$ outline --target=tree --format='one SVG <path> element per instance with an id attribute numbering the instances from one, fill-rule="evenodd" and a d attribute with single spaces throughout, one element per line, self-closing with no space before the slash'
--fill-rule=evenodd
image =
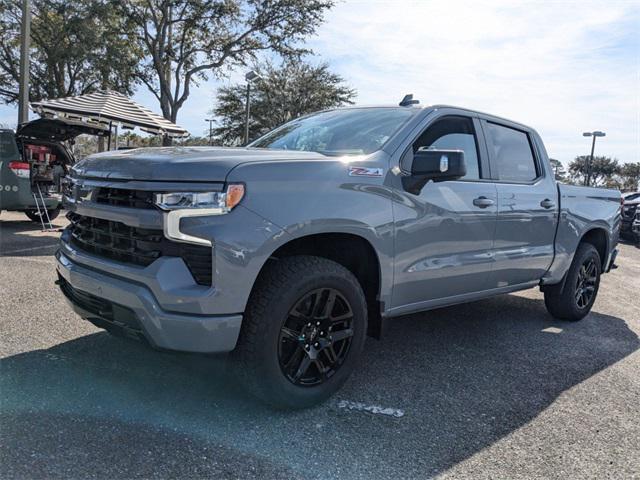
<path id="1" fill-rule="evenodd" d="M 140 52 L 128 40 L 129 24 L 127 19 L 119 16 L 110 5 L 108 0 L 32 0 L 31 48 L 30 61 L 30 100 L 36 100 L 84 94 L 100 89 L 113 89 L 128 95 L 133 93 Z M 20 24 L 21 20 L 21 1 L 9 0 L 0 0 L 0 36 L 3 40 L 0 44 L 0 98 L 7 103 L 17 102 L 18 97 Z"/>
<path id="2" fill-rule="evenodd" d="M 623 164 L 620 168 L 619 174 L 620 178 L 621 189 L 625 191 L 636 191 L 640 190 L 640 161 L 635 163 L 629 163 Z"/>
<path id="3" fill-rule="evenodd" d="M 554 172 L 555 178 L 557 181 L 564 182 L 567 180 L 567 173 L 565 168 L 563 164 L 558 160 L 551 158 L 549 158 L 551 165 Z"/>
<path id="4" fill-rule="evenodd" d="M 342 77 L 331 72 L 327 64 L 314 65 L 296 60 L 289 60 L 278 66 L 268 63 L 254 68 L 262 78 L 254 83 L 251 93 L 250 138 L 255 138 L 290 120 L 315 111 L 353 103 L 356 92 L 344 84 Z M 219 127 L 214 129 L 216 142 L 226 145 L 238 145 L 244 142 L 246 96 L 246 84 L 237 84 L 218 89 L 218 101 L 211 113 L 218 118 Z"/>
<path id="5" fill-rule="evenodd" d="M 576 183 L 583 184 L 587 174 L 587 168 L 590 163 L 591 186 L 616 186 L 616 176 L 619 172 L 620 167 L 617 159 L 611 159 L 610 157 L 600 156 L 594 157 L 593 162 L 590 162 L 590 156 L 578 156 L 569 164 L 569 172 L 572 180 Z"/>
<path id="6" fill-rule="evenodd" d="M 221 78 L 232 68 L 254 60 L 260 52 L 269 51 L 285 56 L 300 54 L 305 51 L 297 45 L 314 32 L 322 21 L 325 11 L 334 5 L 332 0 L 112 0 L 122 16 L 131 20 L 135 26 L 134 40 L 144 52 L 143 70 L 140 79 L 159 101 L 163 117 L 175 123 L 179 111 L 189 97 L 191 86 L 212 76 Z"/>

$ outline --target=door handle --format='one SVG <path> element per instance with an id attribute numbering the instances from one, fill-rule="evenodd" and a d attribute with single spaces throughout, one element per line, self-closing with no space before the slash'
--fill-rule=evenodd
<path id="1" fill-rule="evenodd" d="M 544 199 L 544 200 L 540 202 L 540 206 L 541 206 L 546 209 L 549 209 L 554 207 L 556 203 L 549 199 Z"/>
<path id="2" fill-rule="evenodd" d="M 479 197 L 474 199 L 473 202 L 474 205 L 480 208 L 486 208 L 495 204 L 494 200 L 481 196 Z"/>

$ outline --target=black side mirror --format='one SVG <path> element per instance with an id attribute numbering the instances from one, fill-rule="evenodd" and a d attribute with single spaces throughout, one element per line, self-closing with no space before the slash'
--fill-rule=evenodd
<path id="1" fill-rule="evenodd" d="M 403 183 L 405 190 L 415 194 L 419 194 L 424 185 L 430 180 L 437 182 L 460 179 L 466 175 L 466 165 L 464 157 L 464 152 L 461 150 L 443 150 L 422 148 L 413 154 L 413 160 L 411 166 L 411 175 L 403 178 Z"/>

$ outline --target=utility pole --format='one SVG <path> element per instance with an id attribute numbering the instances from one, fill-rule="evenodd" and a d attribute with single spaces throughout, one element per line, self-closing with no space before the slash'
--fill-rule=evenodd
<path id="1" fill-rule="evenodd" d="M 249 143 L 249 131 L 250 109 L 250 89 L 251 83 L 247 81 L 246 97 L 245 114 L 245 124 L 244 145 L 246 145 Z"/>
<path id="2" fill-rule="evenodd" d="M 595 131 L 591 132 L 584 132 L 583 135 L 585 137 L 593 137 L 592 140 L 591 152 L 586 167 L 585 186 L 590 186 L 592 166 L 593 165 L 595 144 L 597 137 L 603 137 L 607 135 L 603 132 L 599 131 Z"/>
<path id="3" fill-rule="evenodd" d="M 28 121 L 29 113 L 29 68 L 30 30 L 31 17 L 30 0 L 22 0 L 22 19 L 20 45 L 19 90 L 18 125 Z"/>
<path id="4" fill-rule="evenodd" d="M 254 71 L 249 71 L 245 76 L 247 83 L 246 97 L 245 114 L 245 124 L 244 141 L 244 145 L 247 145 L 249 142 L 249 132 L 250 110 L 250 89 L 251 83 L 262 78 Z"/>
<path id="5" fill-rule="evenodd" d="M 213 138 L 212 123 L 216 120 L 214 119 L 205 119 L 206 122 L 209 122 L 209 145 L 212 146 L 213 144 Z"/>

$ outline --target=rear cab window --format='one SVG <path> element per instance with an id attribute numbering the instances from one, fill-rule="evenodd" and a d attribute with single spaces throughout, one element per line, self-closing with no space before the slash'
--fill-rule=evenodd
<path id="1" fill-rule="evenodd" d="M 540 174 L 533 151 L 530 138 L 526 132 L 487 121 L 485 125 L 487 146 L 493 161 L 492 171 L 499 181 L 519 183 L 533 182 Z"/>

